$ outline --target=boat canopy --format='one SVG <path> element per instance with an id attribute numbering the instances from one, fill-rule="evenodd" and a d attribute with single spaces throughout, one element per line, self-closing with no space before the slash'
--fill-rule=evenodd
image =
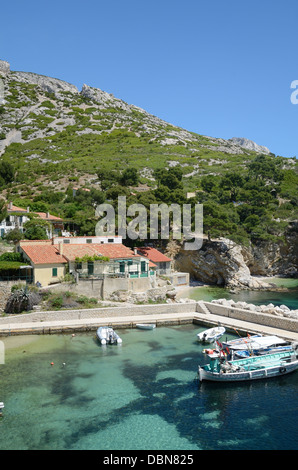
<path id="1" fill-rule="evenodd" d="M 238 340 L 225 343 L 229 348 L 236 350 L 242 350 L 247 348 L 252 349 L 260 349 L 269 347 L 277 345 L 287 344 L 287 341 L 276 336 L 263 336 L 265 337 L 259 336 L 261 337 L 249 338 L 242 338 Z"/>

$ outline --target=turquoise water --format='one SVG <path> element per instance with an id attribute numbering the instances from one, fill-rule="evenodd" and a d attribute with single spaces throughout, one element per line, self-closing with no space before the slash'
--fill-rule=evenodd
<path id="1" fill-rule="evenodd" d="M 208 286 L 192 288 L 183 292 L 182 297 L 188 297 L 194 300 L 201 300 L 210 301 L 214 299 L 226 298 L 227 299 L 232 299 L 236 302 L 241 301 L 258 305 L 271 303 L 277 306 L 282 304 L 286 305 L 291 309 L 298 309 L 298 279 L 268 278 L 265 282 L 274 282 L 279 287 L 284 287 L 288 289 L 288 292 L 268 291 L 256 291 L 242 290 L 235 294 L 230 293 L 228 289 L 218 287 Z"/>
<path id="2" fill-rule="evenodd" d="M 298 391 L 298 372 L 283 377 L 249 383 L 225 385 L 204 383 L 200 384 L 195 380 L 198 365 L 207 360 L 202 353 L 203 346 L 196 342 L 196 334 L 204 329 L 195 324 L 169 327 L 159 327 L 151 331 L 143 331 L 135 329 L 118 330 L 123 340 L 122 346 L 100 346 L 91 332 L 83 334 L 24 337 L 5 338 L 5 364 L 0 365 L 0 400 L 5 402 L 4 416 L 0 420 L 0 450 L 45 450 L 49 449 L 90 450 L 213 450 L 298 449 L 297 423 L 298 417 L 297 395 Z"/>

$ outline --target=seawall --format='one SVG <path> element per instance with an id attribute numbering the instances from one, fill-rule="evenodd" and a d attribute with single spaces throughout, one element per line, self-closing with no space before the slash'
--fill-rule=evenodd
<path id="1" fill-rule="evenodd" d="M 199 325 L 211 326 L 219 323 L 231 331 L 235 330 L 252 333 L 275 334 L 290 340 L 298 341 L 298 321 L 293 319 L 279 317 L 267 314 L 218 305 L 208 302 L 199 301 L 199 302 L 192 301 L 183 303 L 123 306 L 86 309 L 37 312 L 18 315 L 9 315 L 0 318 L 0 336 L 28 334 L 43 334 L 72 333 L 82 331 L 92 331 L 103 325 L 108 325 L 118 328 L 135 328 L 136 323 L 153 322 L 158 326 L 165 325 L 178 325 L 188 323 L 195 323 Z"/>

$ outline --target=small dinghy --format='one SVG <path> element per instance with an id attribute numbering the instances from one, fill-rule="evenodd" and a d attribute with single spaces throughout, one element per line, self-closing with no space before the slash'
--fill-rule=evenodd
<path id="1" fill-rule="evenodd" d="M 122 340 L 118 334 L 111 327 L 103 326 L 104 327 L 99 327 L 96 334 L 98 339 L 102 345 L 109 344 L 121 344 Z"/>
<path id="2" fill-rule="evenodd" d="M 138 329 L 149 330 L 151 330 L 155 328 L 156 328 L 156 324 L 144 323 L 137 323 L 136 326 Z"/>
<path id="3" fill-rule="evenodd" d="M 218 327 L 211 328 L 202 332 L 197 334 L 197 337 L 198 341 L 203 342 L 211 343 L 214 342 L 220 338 L 225 332 L 225 328 L 223 327 L 218 326 Z"/>

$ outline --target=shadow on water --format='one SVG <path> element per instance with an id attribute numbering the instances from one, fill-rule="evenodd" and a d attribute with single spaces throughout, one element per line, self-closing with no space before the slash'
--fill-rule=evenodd
<path id="1" fill-rule="evenodd" d="M 157 416 L 176 430 L 180 438 L 186 439 L 193 448 L 212 449 L 279 449 L 298 448 L 294 439 L 298 415 L 294 399 L 298 390 L 298 382 L 296 373 L 266 381 L 232 384 L 200 383 L 196 380 L 197 366 L 207 360 L 200 345 L 194 339 L 197 328 L 187 327 L 181 337 L 179 328 L 173 329 L 173 336 L 169 336 L 169 330 L 159 330 L 154 336 L 131 332 L 127 336 L 127 341 L 119 348 L 115 345 L 110 345 L 104 350 L 94 336 L 77 338 L 78 348 L 74 342 L 70 348 L 55 349 L 55 370 L 50 367 L 47 357 L 47 373 L 38 375 L 39 380 L 46 378 L 49 395 L 43 405 L 49 415 L 57 404 L 57 415 L 51 424 L 46 423 L 36 439 L 36 447 L 41 449 L 58 442 L 60 448 L 71 449 L 83 442 L 96 442 L 98 431 L 109 434 L 110 430 L 136 416 Z M 34 385 L 34 369 L 37 365 L 36 359 L 25 361 L 17 360 L 18 367 L 23 366 L 27 377 L 26 387 Z M 61 410 L 66 429 L 63 433 L 54 426 Z M 107 410 L 101 408 L 101 394 L 111 395 Z M 116 376 L 107 385 L 102 380 L 103 374 Z M 61 367 L 62 361 L 66 361 L 66 367 Z M 127 399 L 121 399 L 127 392 Z"/>

